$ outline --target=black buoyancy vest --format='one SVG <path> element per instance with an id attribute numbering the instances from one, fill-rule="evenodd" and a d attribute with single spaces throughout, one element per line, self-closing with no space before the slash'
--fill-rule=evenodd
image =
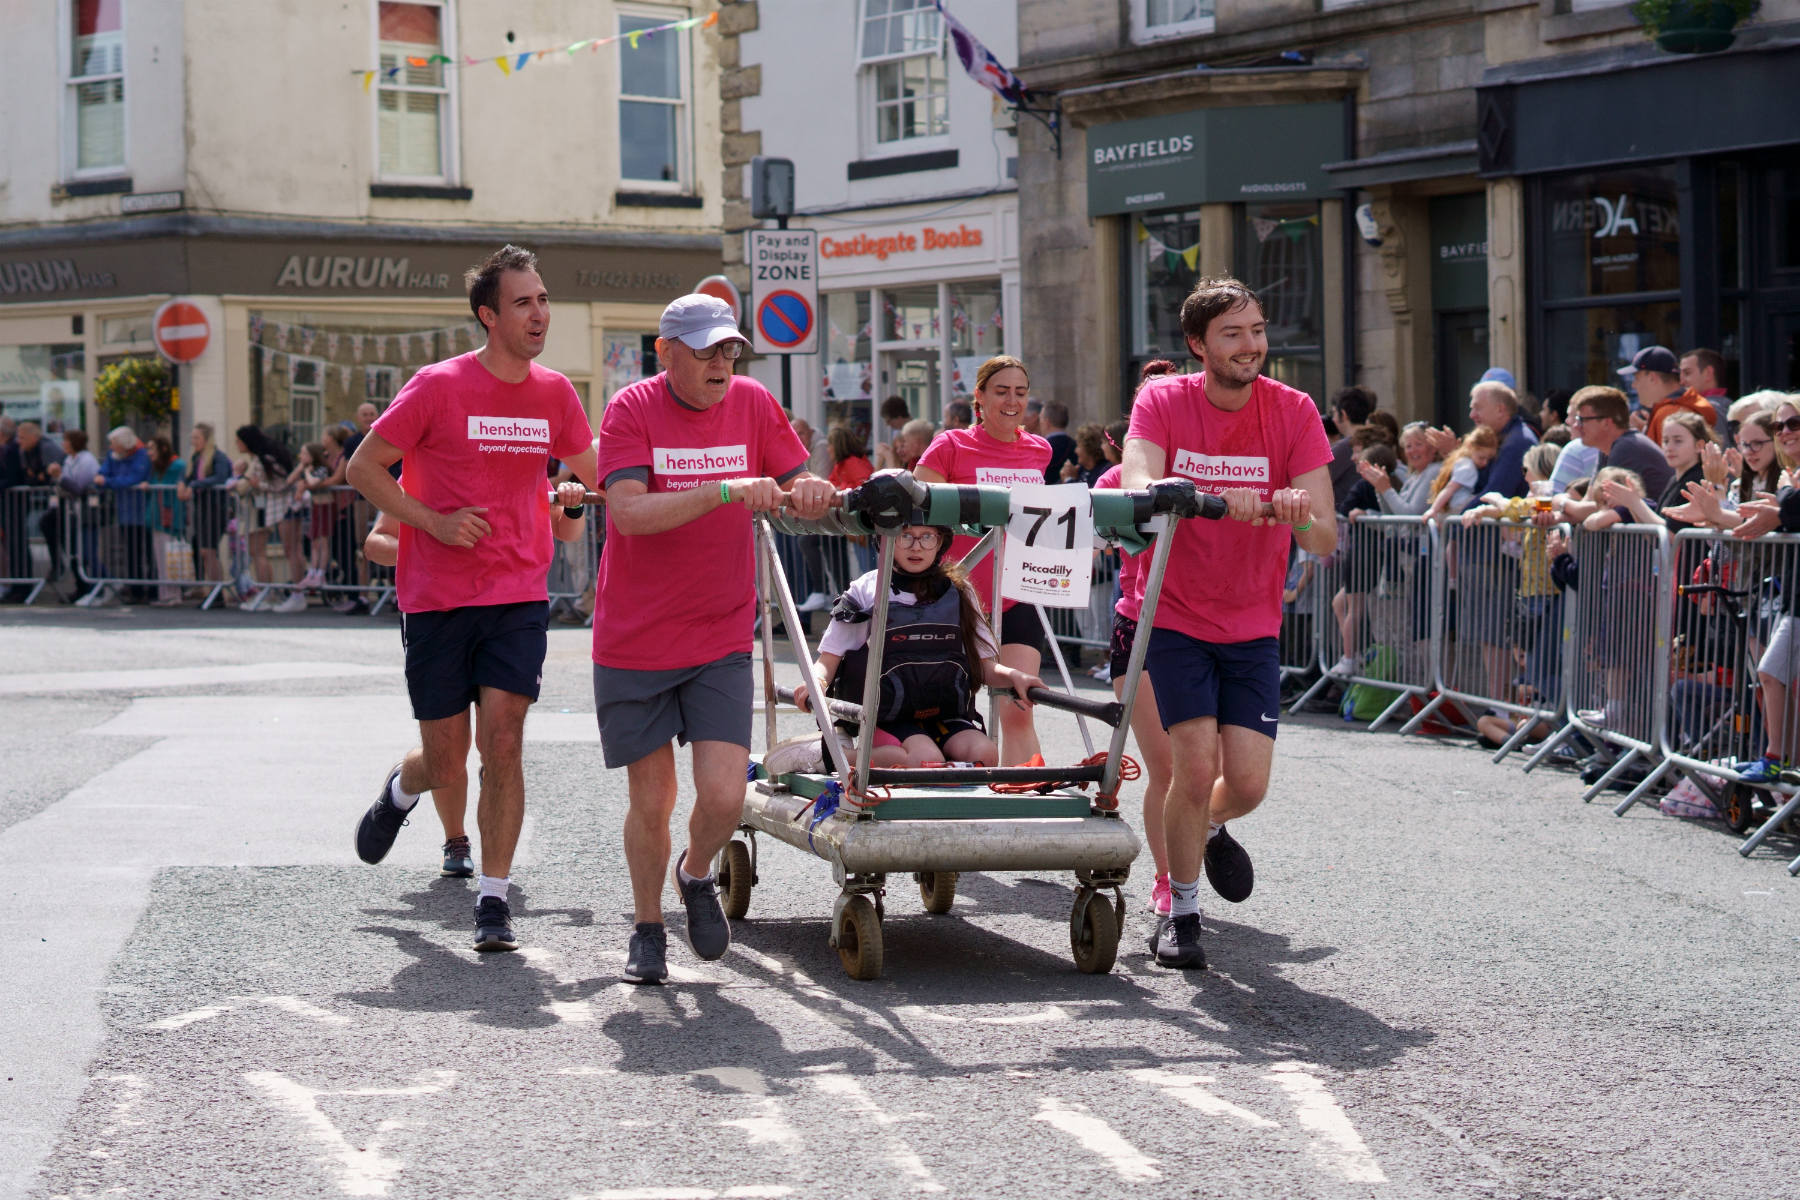
<path id="1" fill-rule="evenodd" d="M 968 719 L 975 710 L 961 625 L 961 590 L 951 585 L 937 600 L 926 604 L 890 604 L 881 668 L 882 674 L 877 722 L 956 718 Z M 828 692 L 835 698 L 861 703 L 869 651 L 866 644 L 846 654 Z M 841 600 L 837 616 L 851 605 Z"/>

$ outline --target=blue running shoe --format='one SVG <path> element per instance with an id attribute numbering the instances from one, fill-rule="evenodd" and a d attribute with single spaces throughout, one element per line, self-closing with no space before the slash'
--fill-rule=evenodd
<path id="1" fill-rule="evenodd" d="M 391 799 L 391 786 L 402 768 L 397 763 L 387 777 L 376 800 L 365 813 L 359 822 L 355 838 L 358 857 L 367 864 L 378 864 L 391 849 L 400 828 L 409 823 L 409 813 L 394 806 Z"/>
<path id="2" fill-rule="evenodd" d="M 472 858 L 472 847 L 469 839 L 464 836 L 447 840 L 443 846 L 443 859 L 440 875 L 445 877 L 470 878 L 475 874 L 475 865 Z"/>
<path id="3" fill-rule="evenodd" d="M 1735 768 L 1741 780 L 1752 785 L 1772 785 L 1780 781 L 1781 775 L 1788 765 L 1770 755 L 1765 755 L 1755 760 L 1741 763 Z"/>

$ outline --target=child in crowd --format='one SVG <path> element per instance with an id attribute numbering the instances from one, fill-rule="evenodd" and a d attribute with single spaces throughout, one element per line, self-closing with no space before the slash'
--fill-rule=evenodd
<path id="1" fill-rule="evenodd" d="M 881 767 L 919 767 L 934 762 L 998 763 L 998 747 L 985 730 L 975 704 L 978 684 L 1012 689 L 1016 703 L 1029 709 L 1028 689 L 1043 686 L 1041 678 L 998 662 L 996 642 L 978 601 L 959 566 L 945 563 L 953 534 L 948 528 L 909 524 L 895 538 L 893 590 L 888 607 L 888 638 L 883 651 L 880 695 L 871 763 Z M 832 621 L 821 639 L 817 664 L 817 690 L 860 703 L 870 624 L 879 572 L 872 570 L 855 580 L 832 609 Z M 796 704 L 804 711 L 810 707 L 805 684 L 796 687 Z"/>
<path id="2" fill-rule="evenodd" d="M 330 552 L 330 537 L 336 518 L 336 507 L 329 494 L 320 494 L 330 483 L 334 473 L 328 445 L 321 442 L 308 444 L 302 447 L 298 469 L 301 473 L 301 481 L 297 490 L 305 495 L 310 514 L 309 533 L 309 569 L 299 583 L 302 588 L 311 589 L 323 585 Z"/>
<path id="3" fill-rule="evenodd" d="M 1427 519 L 1441 520 L 1445 514 L 1460 514 L 1476 497 L 1475 489 L 1481 471 L 1489 466 L 1498 452 L 1499 442 L 1496 433 L 1486 426 L 1476 426 L 1443 463 L 1432 486 L 1432 501 L 1425 513 Z"/>

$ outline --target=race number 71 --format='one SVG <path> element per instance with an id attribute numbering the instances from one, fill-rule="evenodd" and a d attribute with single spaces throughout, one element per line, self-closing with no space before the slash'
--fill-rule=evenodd
<path id="1" fill-rule="evenodd" d="M 1002 598 L 1047 606 L 1080 609 L 1088 606 L 1091 581 L 1094 534 L 1091 499 L 1084 483 L 1060 485 L 1016 485 L 1009 489 L 1009 513 L 1001 587 Z"/>

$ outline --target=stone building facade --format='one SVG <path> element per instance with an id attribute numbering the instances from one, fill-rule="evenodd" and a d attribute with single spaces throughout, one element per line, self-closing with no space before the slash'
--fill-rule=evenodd
<path id="1" fill-rule="evenodd" d="M 1022 125 L 1020 171 L 1025 353 L 1042 381 L 1091 416 L 1119 411 L 1143 360 L 1186 357 L 1171 308 L 1197 275 L 1233 272 L 1264 292 L 1271 310 L 1271 372 L 1324 399 L 1347 382 L 1368 385 L 1403 419 L 1460 419 L 1469 383 L 1489 366 L 1505 366 L 1533 393 L 1608 380 L 1639 345 L 1714 346 L 1726 352 L 1734 387 L 1800 386 L 1800 248 L 1791 249 L 1800 107 L 1769 102 L 1800 61 L 1800 0 L 1769 0 L 1721 54 L 1672 54 L 1650 41 L 1625 4 L 1598 0 L 1020 0 L 1020 74 L 1060 116 L 1060 134 Z"/>

